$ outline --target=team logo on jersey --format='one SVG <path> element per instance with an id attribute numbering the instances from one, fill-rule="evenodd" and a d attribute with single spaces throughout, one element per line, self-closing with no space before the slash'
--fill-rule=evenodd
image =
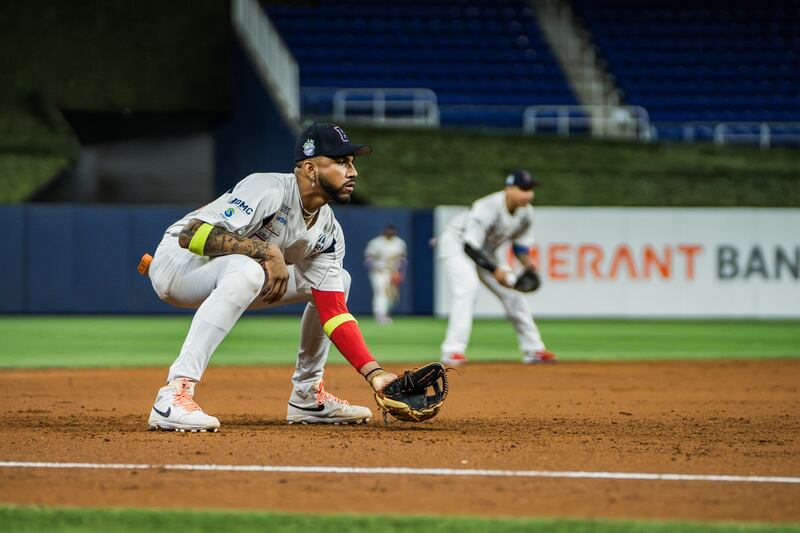
<path id="1" fill-rule="evenodd" d="M 349 140 L 346 134 L 342 128 L 338 126 L 334 126 L 334 130 L 338 133 L 340 137 L 343 142 L 349 142 Z"/>
<path id="2" fill-rule="evenodd" d="M 314 247 L 314 251 L 316 252 L 320 252 L 325 246 L 326 241 L 327 239 L 326 235 L 322 234 L 318 238 L 316 243 Z"/>
<path id="3" fill-rule="evenodd" d="M 253 214 L 254 209 L 242 200 L 238 198 L 234 198 L 234 199 L 229 201 L 228 203 L 238 207 L 240 209 L 247 215 Z"/>
<path id="4" fill-rule="evenodd" d="M 312 156 L 315 152 L 315 145 L 314 140 L 309 138 L 306 141 L 303 145 L 303 154 L 309 157 Z"/>
<path id="5" fill-rule="evenodd" d="M 281 233 L 281 226 L 286 226 L 288 222 L 287 216 L 291 209 L 288 205 L 282 204 L 277 212 L 270 215 L 263 220 L 261 228 L 256 231 L 255 235 L 265 241 L 269 240 L 271 236 L 279 237 Z"/>
<path id="6" fill-rule="evenodd" d="M 223 214 L 224 217 L 229 218 L 233 216 L 235 211 L 233 208 L 229 208 L 225 210 Z"/>
<path id="7" fill-rule="evenodd" d="M 288 220 L 286 216 L 290 212 L 291 208 L 286 204 L 282 204 L 280 207 L 278 212 L 273 220 L 273 226 L 275 221 L 283 225 L 287 225 Z"/>

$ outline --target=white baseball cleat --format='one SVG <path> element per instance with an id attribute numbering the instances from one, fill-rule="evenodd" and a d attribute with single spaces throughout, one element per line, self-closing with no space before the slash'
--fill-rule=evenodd
<path id="1" fill-rule="evenodd" d="M 525 364 L 529 364 L 546 363 L 555 362 L 557 358 L 555 354 L 546 349 L 542 349 L 537 351 L 529 352 L 523 355 L 522 362 Z"/>
<path id="2" fill-rule="evenodd" d="M 320 380 L 314 384 L 308 394 L 303 396 L 293 389 L 287 408 L 287 420 L 289 424 L 297 423 L 310 424 L 348 424 L 352 423 L 359 424 L 370 420 L 372 413 L 369 408 L 361 406 L 351 405 L 346 401 L 340 399 L 324 390 L 324 382 Z"/>
<path id="3" fill-rule="evenodd" d="M 204 413 L 193 399 L 194 394 L 195 382 L 185 378 L 180 378 L 172 381 L 160 389 L 150 413 L 149 424 L 151 430 L 187 431 L 194 432 L 216 432 L 220 425 L 219 420 Z"/>
<path id="4" fill-rule="evenodd" d="M 468 361 L 467 357 L 461 353 L 450 353 L 446 354 L 442 354 L 441 359 L 442 364 L 446 366 L 458 366 L 463 364 Z"/>

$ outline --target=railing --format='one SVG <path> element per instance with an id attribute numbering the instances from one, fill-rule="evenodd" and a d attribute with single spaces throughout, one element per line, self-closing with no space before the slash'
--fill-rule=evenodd
<path id="1" fill-rule="evenodd" d="M 757 144 L 762 148 L 770 148 L 776 138 L 783 144 L 787 143 L 800 145 L 800 123 L 778 123 L 756 122 L 724 122 L 715 125 L 713 131 L 714 142 L 719 145 L 723 145 L 734 142 L 738 143 Z"/>
<path id="2" fill-rule="evenodd" d="M 432 90 L 424 88 L 392 89 L 382 88 L 356 88 L 336 90 L 333 97 L 333 121 L 352 122 L 368 122 L 374 124 L 408 125 L 430 127 L 438 127 L 440 123 L 439 112 L 436 94 Z"/>
<path id="3" fill-rule="evenodd" d="M 562 136 L 583 135 L 636 139 L 643 141 L 667 140 L 693 142 L 714 142 L 718 144 L 751 143 L 767 148 L 778 145 L 800 147 L 800 122 L 652 122 L 646 109 L 639 106 L 603 106 L 547 105 L 528 106 L 506 105 L 437 104 L 435 94 L 427 89 L 340 89 L 328 87 L 304 88 L 304 96 L 313 95 L 317 109 L 309 114 L 317 119 L 331 119 L 339 121 L 364 121 L 381 124 L 412 124 L 430 127 L 446 126 L 464 128 L 477 128 L 502 131 L 519 131 L 521 122 L 524 133 L 555 133 Z M 326 110 L 320 109 L 319 101 L 329 102 Z M 423 96 L 413 97 L 412 91 L 422 91 Z M 402 96 L 402 100 L 393 100 L 395 94 Z"/>
<path id="4" fill-rule="evenodd" d="M 253 0 L 234 0 L 232 4 L 232 24 L 243 45 L 250 56 L 261 79 L 271 91 L 279 106 L 286 114 L 288 119 L 296 123 L 300 118 L 299 73 L 297 64 L 289 49 L 283 41 L 279 33 L 257 1 Z"/>
<path id="5" fill-rule="evenodd" d="M 561 136 L 567 136 L 577 132 L 583 133 L 590 132 L 593 136 L 602 137 L 634 138 L 644 141 L 651 140 L 652 135 L 648 112 L 640 106 L 590 105 L 586 106 L 566 105 L 544 105 L 527 107 L 523 114 L 523 131 L 527 133 L 535 133 L 543 131 L 554 131 Z"/>
<path id="6" fill-rule="evenodd" d="M 763 148 L 769 148 L 777 145 L 800 147 L 800 122 L 719 121 L 715 122 L 700 121 L 684 122 L 658 121 L 652 124 L 653 137 L 662 140 L 670 140 L 688 142 L 713 142 L 720 145 L 733 144 L 750 144 L 757 145 Z"/>

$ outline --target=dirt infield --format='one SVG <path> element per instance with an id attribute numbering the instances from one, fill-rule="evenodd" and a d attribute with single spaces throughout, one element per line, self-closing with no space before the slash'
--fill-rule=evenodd
<path id="1" fill-rule="evenodd" d="M 283 421 L 290 388 L 288 367 L 210 368 L 196 398 L 206 411 L 222 419 L 220 434 L 184 434 L 147 431 L 147 414 L 166 369 L 0 371 L 0 461 L 177 464 L 332 466 L 365 466 L 791 476 L 800 475 L 800 360 L 591 364 L 571 363 L 534 367 L 477 363 L 452 374 L 451 396 L 440 417 L 419 425 L 373 421 L 367 426 L 287 426 Z M 267 509 L 306 512 L 332 512 L 783 521 L 800 521 L 800 484 L 543 478 L 454 477 L 202 471 L 0 468 L 0 502 L 19 504 Z M 352 402 L 376 408 L 365 382 L 347 366 L 331 366 L 326 373 L 326 388 Z"/>

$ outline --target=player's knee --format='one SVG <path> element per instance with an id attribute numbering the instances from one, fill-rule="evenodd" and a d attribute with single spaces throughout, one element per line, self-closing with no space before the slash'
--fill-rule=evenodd
<path id="1" fill-rule="evenodd" d="M 506 304 L 507 314 L 511 319 L 516 316 L 529 317 L 532 315 L 529 305 L 522 295 L 520 295 L 508 300 Z"/>
<path id="2" fill-rule="evenodd" d="M 218 281 L 217 288 L 223 290 L 231 296 L 238 299 L 240 297 L 249 302 L 261 291 L 266 279 L 266 275 L 260 264 L 254 260 L 248 257 L 237 255 L 231 255 L 225 257 L 227 264 L 224 273 Z"/>
<path id="3" fill-rule="evenodd" d="M 260 264 L 254 260 L 248 258 L 248 261 L 242 262 L 240 275 L 238 278 L 242 286 L 242 289 L 248 293 L 258 294 L 262 289 L 266 281 L 266 273 Z"/>

